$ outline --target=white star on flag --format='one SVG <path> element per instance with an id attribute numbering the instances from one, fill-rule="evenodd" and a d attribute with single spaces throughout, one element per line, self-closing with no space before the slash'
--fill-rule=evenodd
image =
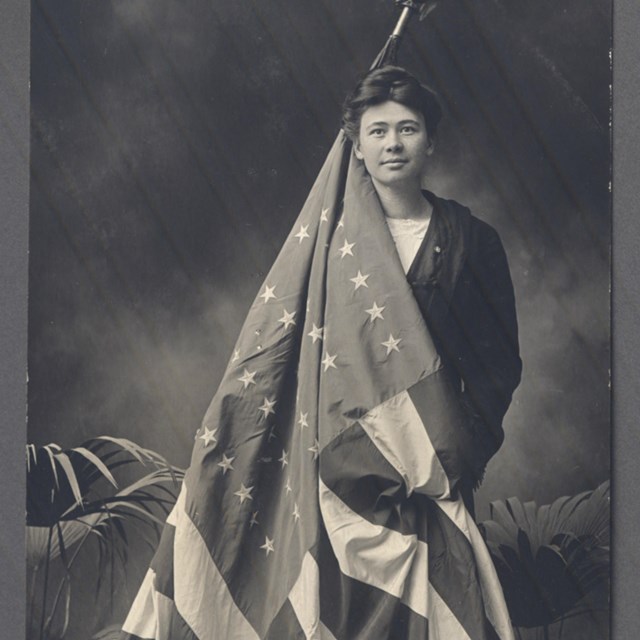
<path id="1" fill-rule="evenodd" d="M 204 427 L 204 433 L 200 437 L 204 442 L 205 446 L 208 446 L 212 442 L 215 444 L 217 441 L 216 434 L 218 429 L 209 430 L 207 427 Z"/>
<path id="2" fill-rule="evenodd" d="M 329 211 L 329 208 L 323 208 L 321 214 L 320 219 L 320 223 L 329 221 L 327 215 Z"/>
<path id="3" fill-rule="evenodd" d="M 237 349 L 235 349 L 233 354 L 232 361 L 233 362 L 237 361 L 240 357 L 240 351 Z"/>
<path id="4" fill-rule="evenodd" d="M 343 228 L 344 226 L 344 222 L 342 218 L 341 218 L 337 225 L 337 228 Z"/>
<path id="5" fill-rule="evenodd" d="M 317 438 L 316 438 L 314 442 L 314 445 L 307 450 L 313 453 L 313 458 L 314 462 L 319 456 L 319 442 Z"/>
<path id="6" fill-rule="evenodd" d="M 288 493 L 292 492 L 292 488 L 290 483 L 290 479 L 288 476 L 287 481 L 285 487 L 287 493 Z"/>
<path id="7" fill-rule="evenodd" d="M 387 348 L 387 356 L 393 351 L 399 351 L 398 345 L 402 338 L 395 339 L 390 333 L 389 339 L 385 342 L 380 343 Z"/>
<path id="8" fill-rule="evenodd" d="M 325 357 L 322 361 L 323 366 L 324 364 L 324 372 L 328 371 L 329 368 L 337 368 L 334 362 L 337 356 L 337 354 L 332 356 L 330 356 L 328 352 L 325 353 Z"/>
<path id="9" fill-rule="evenodd" d="M 224 469 L 223 470 L 223 475 L 226 475 L 226 472 L 233 469 L 232 463 L 235 458 L 236 457 L 227 457 L 226 454 L 223 454 L 222 459 L 222 461 L 218 463 L 218 467 L 219 466 Z"/>
<path id="10" fill-rule="evenodd" d="M 374 301 L 372 308 L 365 310 L 366 313 L 370 315 L 370 322 L 374 322 L 378 318 L 385 320 L 381 312 L 387 307 L 383 306 L 379 307 Z"/>
<path id="11" fill-rule="evenodd" d="M 283 309 L 283 317 L 277 321 L 284 324 L 284 328 L 287 329 L 291 325 L 296 325 L 294 318 L 296 314 L 295 311 L 290 313 L 285 309 Z"/>
<path id="12" fill-rule="evenodd" d="M 258 511 L 254 512 L 253 511 L 250 521 L 250 529 L 255 525 L 259 525 L 259 521 L 257 519 Z"/>
<path id="13" fill-rule="evenodd" d="M 251 384 L 256 384 L 254 379 L 256 375 L 257 371 L 250 372 L 245 368 L 242 376 L 237 379 L 243 383 L 245 389 Z"/>
<path id="14" fill-rule="evenodd" d="M 268 442 L 277 437 L 275 433 L 276 426 L 274 424 L 270 429 L 268 437 Z"/>
<path id="15" fill-rule="evenodd" d="M 266 553 L 266 556 L 268 556 L 270 552 L 274 552 L 274 545 L 273 547 L 274 540 L 269 538 L 270 537 L 265 537 L 265 543 L 259 547 L 261 548 L 259 549 L 264 549 Z"/>
<path id="16" fill-rule="evenodd" d="M 356 291 L 359 287 L 363 286 L 368 288 L 366 281 L 370 274 L 365 275 L 364 276 L 359 269 L 357 275 L 349 280 L 354 283 Z"/>
<path id="17" fill-rule="evenodd" d="M 345 237 L 345 240 L 343 245 L 339 250 L 339 251 L 341 255 L 341 259 L 345 257 L 347 255 L 353 256 L 352 249 L 355 245 L 357 243 L 349 243 Z"/>
<path id="18" fill-rule="evenodd" d="M 242 482 L 241 485 L 241 489 L 233 493 L 240 498 L 240 503 L 243 504 L 245 500 L 252 500 L 251 492 L 254 487 L 252 486 L 247 488 Z"/>
<path id="19" fill-rule="evenodd" d="M 294 510 L 292 514 L 293 517 L 296 522 L 300 519 L 300 512 L 297 503 L 294 503 Z"/>
<path id="20" fill-rule="evenodd" d="M 308 238 L 310 237 L 308 233 L 307 234 L 308 226 L 310 225 L 301 225 L 300 231 L 296 234 L 295 233 L 295 237 L 299 238 L 299 243 L 301 243 L 304 238 Z"/>
<path id="21" fill-rule="evenodd" d="M 275 284 L 272 288 L 265 284 L 265 289 L 264 293 L 259 296 L 263 298 L 264 298 L 264 303 L 268 302 L 268 300 L 272 298 L 275 299 L 277 298 L 274 293 L 275 288 Z"/>
<path id="22" fill-rule="evenodd" d="M 298 422 L 300 425 L 301 429 L 305 429 L 304 428 L 309 426 L 307 421 L 308 413 L 303 413 L 301 410 L 300 415 L 300 417 Z"/>
<path id="23" fill-rule="evenodd" d="M 317 327 L 315 323 L 313 323 L 313 327 L 312 331 L 307 334 L 310 338 L 311 337 L 314 344 L 318 340 L 322 340 L 323 338 L 323 327 Z"/>
<path id="24" fill-rule="evenodd" d="M 275 399 L 271 400 L 265 397 L 262 406 L 259 407 L 259 411 L 263 411 L 265 419 L 270 414 L 275 414 L 275 410 L 273 408 L 276 403 Z"/>
<path id="25" fill-rule="evenodd" d="M 284 468 L 287 464 L 288 466 L 288 461 L 287 457 L 288 455 L 286 451 L 284 450 L 283 449 L 282 456 L 277 460 L 282 463 L 282 468 Z"/>

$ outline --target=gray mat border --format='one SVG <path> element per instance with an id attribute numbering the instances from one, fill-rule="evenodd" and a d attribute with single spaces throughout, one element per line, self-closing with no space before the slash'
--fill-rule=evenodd
<path id="1" fill-rule="evenodd" d="M 4 0 L 0 25 L 0 367 L 0 423 L 2 427 L 0 512 L 2 519 L 0 530 L 0 635 L 4 638 L 24 639 L 24 466 L 26 379 L 28 188 L 28 148 L 29 5 L 23 0 Z M 635 532 L 640 513 L 639 469 L 640 449 L 635 426 L 640 410 L 640 333 L 637 328 L 640 317 L 640 241 L 640 196 L 636 189 L 640 182 L 640 46 L 636 37 L 640 30 L 640 14 L 636 0 L 614 0 L 614 61 L 613 284 L 613 407 L 614 427 L 613 482 L 614 536 L 613 636 L 614 640 L 635 639 L 640 625 L 640 609 L 637 605 L 636 578 L 640 570 L 640 557 Z"/>
<path id="2" fill-rule="evenodd" d="M 640 447 L 637 436 L 637 424 L 640 407 L 638 390 L 640 386 L 640 332 L 637 327 L 640 316 L 640 258 L 638 249 L 640 230 L 640 197 L 636 189 L 640 184 L 640 119 L 637 114 L 640 103 L 640 51 L 637 35 L 640 31 L 640 13 L 636 0 L 614 0 L 614 48 L 613 121 L 614 125 L 613 148 L 613 318 L 613 454 L 613 570 L 612 617 L 613 639 L 636 638 L 640 625 L 640 609 L 637 605 L 637 578 L 640 567 L 640 558 L 635 532 L 640 515 L 639 469 Z"/>
<path id="3" fill-rule="evenodd" d="M 19 640 L 25 637 L 25 571 L 24 528 L 25 496 L 24 482 L 25 466 L 25 448 L 27 313 L 27 279 L 29 110 L 28 105 L 29 51 L 29 3 L 22 0 L 5 0 L 2 4 L 0 24 L 0 295 L 0 437 L 0 487 L 0 637 Z"/>

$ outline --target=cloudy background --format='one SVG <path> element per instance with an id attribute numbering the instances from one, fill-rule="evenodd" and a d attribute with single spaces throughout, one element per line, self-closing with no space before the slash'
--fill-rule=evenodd
<path id="1" fill-rule="evenodd" d="M 177 465 L 187 465 L 194 433 L 217 386 L 246 312 L 293 222 L 338 129 L 341 101 L 359 74 L 366 69 L 392 29 L 398 12 L 391 0 L 122 0 L 103 2 L 36 0 L 32 6 L 32 159 L 29 314 L 29 442 L 75 446 L 95 434 L 121 435 L 161 452 Z M 499 230 L 509 257 L 518 303 L 524 375 L 505 423 L 507 438 L 477 497 L 479 518 L 487 517 L 489 501 L 513 495 L 542 503 L 595 486 L 609 476 L 609 83 L 610 5 L 608 0 L 444 0 L 426 22 L 411 24 L 399 60 L 439 91 L 446 114 L 428 178 L 429 189 L 464 203 Z M 121 619 L 149 556 L 141 556 L 114 608 L 94 622 Z M 75 610 L 70 637 L 84 638 L 78 630 L 94 613 Z"/>

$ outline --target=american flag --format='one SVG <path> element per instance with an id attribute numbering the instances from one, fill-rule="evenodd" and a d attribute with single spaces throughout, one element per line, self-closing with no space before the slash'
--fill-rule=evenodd
<path id="1" fill-rule="evenodd" d="M 336 141 L 283 248 L 251 308 L 219 388 L 196 435 L 191 464 L 153 560 L 122 630 L 127 640 L 331 639 L 505 639 L 514 637 L 500 586 L 481 535 L 455 490 L 464 466 L 465 431 L 456 397 L 442 373 L 441 363 L 403 270 L 371 180 L 342 132 Z"/>

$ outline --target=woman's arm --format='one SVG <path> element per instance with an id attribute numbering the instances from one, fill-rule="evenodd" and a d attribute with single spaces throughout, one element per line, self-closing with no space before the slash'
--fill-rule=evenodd
<path id="1" fill-rule="evenodd" d="M 449 318 L 454 330 L 450 335 L 456 343 L 447 345 L 449 363 L 462 381 L 461 400 L 467 414 L 477 448 L 471 473 L 475 485 L 481 481 L 485 466 L 501 445 L 504 438 L 502 422 L 521 377 L 522 363 L 519 355 L 517 322 L 513 287 L 506 255 L 498 234 L 491 226 L 477 220 L 472 232 L 468 255 L 452 299 Z"/>

